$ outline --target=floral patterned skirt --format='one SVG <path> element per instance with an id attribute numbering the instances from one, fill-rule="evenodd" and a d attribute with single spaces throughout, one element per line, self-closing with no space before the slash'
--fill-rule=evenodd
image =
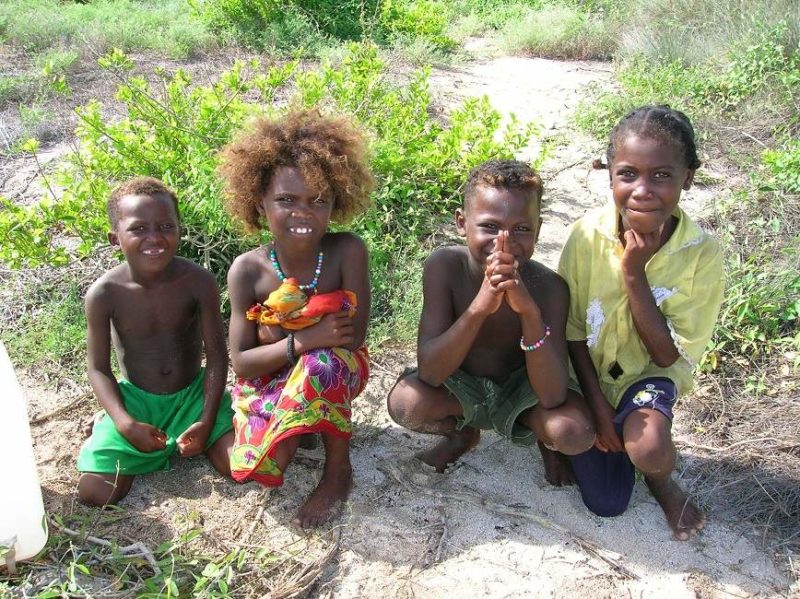
<path id="1" fill-rule="evenodd" d="M 265 486 L 280 486 L 283 482 L 283 474 L 274 459 L 278 444 L 292 436 L 321 432 L 348 438 L 352 435 L 351 402 L 365 387 L 368 377 L 368 353 L 365 346 L 354 352 L 339 347 L 314 350 L 302 354 L 295 366 L 287 366 L 270 376 L 238 380 L 231 393 L 233 401 L 235 438 L 231 461 L 232 477 L 239 482 L 254 480 Z"/>

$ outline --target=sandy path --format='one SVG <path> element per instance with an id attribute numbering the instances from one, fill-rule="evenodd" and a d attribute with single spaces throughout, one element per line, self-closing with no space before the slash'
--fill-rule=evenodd
<path id="1" fill-rule="evenodd" d="M 544 482 L 540 459 L 529 450 L 515 447 L 493 433 L 485 433 L 478 448 L 443 476 L 433 473 L 409 458 L 432 439 L 403 430 L 389 421 L 384 399 L 402 365 L 412 362 L 411 354 L 385 352 L 377 356 L 369 386 L 355 408 L 357 428 L 352 447 L 356 484 L 342 520 L 335 525 L 342 543 L 335 558 L 327 562 L 312 595 L 344 597 L 594 597 L 700 597 L 768 595 L 783 593 L 789 582 L 742 529 L 712 517 L 702 537 L 686 544 L 671 541 L 660 509 L 643 486 L 637 486 L 629 511 L 621 517 L 604 520 L 587 513 L 575 488 L 552 488 Z M 590 171 L 589 164 L 602 148 L 568 128 L 567 119 L 588 82 L 610 85 L 611 76 L 607 65 L 502 58 L 432 73 L 432 82 L 446 106 L 466 95 L 486 93 L 498 109 L 542 122 L 545 134 L 560 141 L 543 170 L 547 188 L 543 230 L 537 254 L 545 264 L 555 265 L 568 223 L 605 199 L 607 173 Z M 130 517 L 94 532 L 108 537 L 141 539 L 153 546 L 177 533 L 189 518 L 201 524 L 208 544 L 222 549 L 239 539 L 280 552 L 301 550 L 301 559 L 314 560 L 330 545 L 326 534 L 302 538 L 286 524 L 296 508 L 317 482 L 321 452 L 301 454 L 282 488 L 265 492 L 253 484 L 240 486 L 223 482 L 204 460 L 179 461 L 172 472 L 156 474 L 138 482 L 124 505 Z M 51 419 L 33 429 L 49 510 L 72 510 L 73 462 L 78 446 L 78 414 L 71 414 L 69 420 Z M 60 400 L 55 394 L 31 388 L 32 414 L 51 412 Z M 699 190 L 691 203 L 701 207 L 709 190 Z M 577 540 L 592 541 L 601 550 L 590 553 Z M 260 524 L 248 533 L 252 519 L 263 504 Z"/>

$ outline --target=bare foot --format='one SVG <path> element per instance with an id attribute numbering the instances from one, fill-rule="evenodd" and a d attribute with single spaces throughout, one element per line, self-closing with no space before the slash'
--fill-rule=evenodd
<path id="1" fill-rule="evenodd" d="M 662 508 L 672 532 L 672 537 L 676 540 L 687 540 L 698 533 L 705 525 L 705 515 L 691 500 L 686 492 L 670 477 L 665 480 L 656 480 L 649 477 L 644 477 L 651 492 Z"/>
<path id="2" fill-rule="evenodd" d="M 541 441 L 536 441 L 541 454 L 545 471 L 545 478 L 551 485 L 559 487 L 562 486 L 574 485 L 576 481 L 570 462 L 567 456 L 559 452 L 547 448 Z"/>
<path id="3" fill-rule="evenodd" d="M 434 467 L 437 472 L 442 473 L 444 472 L 448 464 L 455 462 L 459 457 L 477 445 L 480 439 L 480 430 L 470 427 L 465 427 L 462 429 L 445 434 L 443 439 L 436 445 L 432 449 L 418 453 L 416 457 L 425 463 Z"/>
<path id="4" fill-rule="evenodd" d="M 352 484 L 352 469 L 349 462 L 332 467 L 326 467 L 323 476 L 318 485 L 299 509 L 292 523 L 304 529 L 320 526 L 337 515 L 342 505 L 349 495 Z"/>

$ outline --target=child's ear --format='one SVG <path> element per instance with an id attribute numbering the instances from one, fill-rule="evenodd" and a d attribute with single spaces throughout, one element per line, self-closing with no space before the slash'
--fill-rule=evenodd
<path id="1" fill-rule="evenodd" d="M 543 219 L 540 215 L 538 219 L 538 224 L 534 241 L 534 243 L 538 243 L 539 236 L 541 231 L 541 227 L 543 222 Z"/>
<path id="2" fill-rule="evenodd" d="M 118 236 L 115 231 L 109 231 L 107 234 L 107 238 L 110 245 L 114 247 L 118 247 L 121 245 L 120 244 Z"/>
<path id="3" fill-rule="evenodd" d="M 694 175 L 695 173 L 695 169 L 689 169 L 685 180 L 682 186 L 683 190 L 688 190 L 690 189 L 693 182 Z"/>
<path id="4" fill-rule="evenodd" d="M 465 217 L 466 219 L 464 208 L 457 208 L 454 217 L 457 230 L 460 236 L 466 236 Z"/>

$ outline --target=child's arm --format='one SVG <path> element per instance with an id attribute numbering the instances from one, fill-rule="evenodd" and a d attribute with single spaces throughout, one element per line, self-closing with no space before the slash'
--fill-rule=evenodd
<path id="1" fill-rule="evenodd" d="M 204 376 L 204 405 L 200 420 L 189 426 L 175 441 L 183 457 L 192 457 L 203 452 L 210 433 L 215 423 L 227 376 L 228 356 L 224 338 L 224 330 L 220 312 L 219 291 L 216 281 L 211 273 L 203 270 L 197 273 L 198 300 L 200 311 L 200 325 L 206 359 L 206 366 Z"/>
<path id="2" fill-rule="evenodd" d="M 228 273 L 228 287 L 231 304 L 231 318 L 229 332 L 230 355 L 233 368 L 237 375 L 244 378 L 252 378 L 273 373 L 288 364 L 288 337 L 260 346 L 258 338 L 258 328 L 255 322 L 247 320 L 245 314 L 250 307 L 263 299 L 255 297 L 255 287 L 259 274 L 258 266 L 251 263 L 246 253 L 235 260 Z M 354 341 L 352 320 L 346 312 L 325 315 L 320 322 L 313 326 L 298 332 L 295 341 L 295 355 L 317 348 L 324 347 L 347 346 Z"/>
<path id="3" fill-rule="evenodd" d="M 340 346 L 353 351 L 362 347 L 365 343 L 371 305 L 371 296 L 368 271 L 368 251 L 362 239 L 354 234 L 341 233 L 336 236 L 337 248 L 341 255 L 342 273 L 342 288 L 354 292 L 358 303 L 356 312 L 352 319 L 344 313 L 347 318 L 340 327 L 344 332 L 349 331 L 352 340 L 341 342 L 322 339 L 315 342 L 313 338 L 319 338 L 321 333 L 327 333 L 323 329 L 313 330 L 323 323 L 321 322 L 305 330 L 295 333 L 295 350 L 298 355 L 315 347 L 331 347 Z M 334 345 L 323 345 L 332 341 Z"/>
<path id="4" fill-rule="evenodd" d="M 485 276 L 476 296 L 466 310 L 456 319 L 452 303 L 450 277 L 453 270 L 452 260 L 448 260 L 447 250 L 439 250 L 431 255 L 425 263 L 423 278 L 423 306 L 418 335 L 418 378 L 431 386 L 439 386 L 461 365 L 471 348 L 480 329 L 487 317 L 497 311 L 503 299 L 503 289 L 493 286 Z"/>
<path id="5" fill-rule="evenodd" d="M 582 225 L 583 221 L 579 221 L 572 228 L 561 254 L 559 262 L 558 272 L 567 283 L 570 291 L 570 302 L 565 326 L 569 355 L 584 398 L 595 418 L 597 429 L 595 446 L 602 451 L 623 451 L 622 443 L 614 428 L 613 419 L 616 413 L 601 390 L 598 376 L 587 343 L 586 316 L 586 290 L 593 268 L 591 246 Z"/>
<path id="6" fill-rule="evenodd" d="M 85 312 L 87 323 L 88 378 L 99 403 L 114 423 L 118 432 L 140 451 L 150 452 L 166 448 L 166 435 L 154 426 L 134 420 L 127 411 L 122 400 L 118 384 L 112 372 L 110 359 L 111 345 L 110 327 L 111 323 L 111 306 L 102 282 L 97 282 L 89 289 L 85 301 Z"/>
<path id="7" fill-rule="evenodd" d="M 645 273 L 645 265 L 660 247 L 660 232 L 645 234 L 637 233 L 631 229 L 625 232 L 626 245 L 621 262 L 624 282 L 634 325 L 653 362 L 660 367 L 667 367 L 673 364 L 680 356 L 673 340 L 665 318 L 657 305 Z"/>
<path id="8" fill-rule="evenodd" d="M 527 287 L 521 279 L 513 255 L 506 253 L 509 231 L 501 231 L 494 259 L 490 261 L 490 270 L 494 264 L 498 264 L 497 271 L 504 272 L 503 266 L 514 265 L 511 277 L 515 284 L 506 291 L 505 299 L 511 309 L 519 315 L 524 341 L 528 346 L 542 339 L 544 344 L 532 351 L 525 352 L 526 368 L 531 386 L 544 408 L 556 408 L 565 402 L 568 382 L 566 341 L 564 335 L 567 308 L 569 304 L 569 290 L 560 278 L 553 276 L 557 281 L 551 284 L 552 288 L 541 294 L 546 298 L 547 325 L 543 318 L 542 310 L 530 293 Z M 495 277 L 490 278 L 495 283 Z"/>
<path id="9" fill-rule="evenodd" d="M 597 428 L 595 446 L 602 451 L 620 452 L 624 450 L 621 440 L 616 432 L 613 421 L 616 413 L 602 392 L 597 374 L 589 352 L 586 340 L 567 341 L 571 361 L 585 400 L 595 417 Z"/>

